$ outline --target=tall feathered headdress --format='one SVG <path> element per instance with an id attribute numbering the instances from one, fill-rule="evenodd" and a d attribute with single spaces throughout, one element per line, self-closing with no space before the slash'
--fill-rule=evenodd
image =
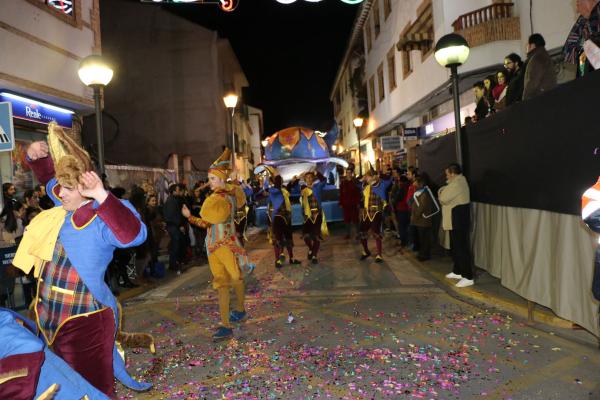
<path id="1" fill-rule="evenodd" d="M 94 170 L 93 164 L 88 153 L 82 148 L 70 137 L 64 132 L 63 128 L 54 122 L 51 122 L 48 127 L 49 134 L 48 141 L 51 155 L 54 161 L 57 181 L 61 186 L 72 187 L 77 187 L 81 175 L 85 172 Z"/>

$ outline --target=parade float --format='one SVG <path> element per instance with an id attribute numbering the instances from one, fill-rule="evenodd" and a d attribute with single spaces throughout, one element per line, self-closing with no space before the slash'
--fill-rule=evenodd
<path id="1" fill-rule="evenodd" d="M 315 170 L 324 175 L 328 182 L 324 190 L 322 206 L 328 222 L 339 221 L 343 219 L 343 215 L 338 203 L 338 191 L 339 179 L 337 173 L 337 167 L 348 168 L 349 164 L 345 160 L 332 156 L 332 147 L 336 141 L 339 130 L 336 124 L 329 132 L 322 132 L 303 127 L 290 127 L 277 132 L 265 140 L 265 160 L 255 168 L 254 173 L 264 176 L 268 175 L 269 166 L 276 169 L 286 183 L 308 171 Z M 303 221 L 300 205 L 295 202 L 292 206 L 292 222 L 294 226 L 301 225 Z M 262 226 L 267 225 L 266 206 L 260 206 L 256 208 L 257 225 Z M 295 193 L 291 193 L 293 198 Z"/>

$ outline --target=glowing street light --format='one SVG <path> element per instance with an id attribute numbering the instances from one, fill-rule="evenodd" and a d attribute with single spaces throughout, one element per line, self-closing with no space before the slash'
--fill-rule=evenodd
<path id="1" fill-rule="evenodd" d="M 231 120 L 232 149 L 232 168 L 235 172 L 236 168 L 236 152 L 235 139 L 234 120 L 233 120 L 238 100 L 238 96 L 234 92 L 230 92 L 223 97 L 224 105 L 230 110 Z"/>
<path id="2" fill-rule="evenodd" d="M 453 94 L 455 121 L 455 131 L 456 155 L 457 163 L 463 165 L 462 147 L 461 143 L 462 139 L 461 128 L 458 77 L 457 68 L 466 62 L 470 52 L 468 43 L 462 36 L 455 33 L 451 33 L 440 38 L 435 47 L 435 59 L 440 65 L 451 70 L 452 88 Z"/>
<path id="3" fill-rule="evenodd" d="M 359 169 L 359 176 L 363 177 L 362 176 L 362 159 L 361 154 L 360 133 L 360 129 L 363 125 L 364 124 L 364 120 L 362 117 L 358 116 L 353 120 L 357 136 L 358 143 L 358 147 Z"/>
<path id="4" fill-rule="evenodd" d="M 99 55 L 90 55 L 82 60 L 79 66 L 78 75 L 81 81 L 87 86 L 93 88 L 95 106 L 96 122 L 96 128 L 98 156 L 98 165 L 102 179 L 105 171 L 104 162 L 104 145 L 103 138 L 102 115 L 100 96 L 100 90 L 110 83 L 113 76 L 113 70 L 110 65 L 106 62 L 104 58 Z"/>

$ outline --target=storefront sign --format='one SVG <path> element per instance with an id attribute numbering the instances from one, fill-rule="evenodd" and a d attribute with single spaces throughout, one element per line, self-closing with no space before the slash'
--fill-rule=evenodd
<path id="1" fill-rule="evenodd" d="M 14 146 L 14 132 L 12 116 L 12 107 L 10 102 L 2 102 L 0 105 L 0 152 L 13 150 Z"/>
<path id="2" fill-rule="evenodd" d="M 400 136 L 386 136 L 380 138 L 381 142 L 381 150 L 384 152 L 395 152 L 399 151 L 403 149 L 402 137 Z"/>
<path id="3" fill-rule="evenodd" d="M 10 102 L 12 105 L 13 117 L 19 119 L 45 124 L 55 121 L 59 125 L 66 128 L 71 128 L 73 111 L 45 103 L 8 92 L 0 92 L 0 102 Z"/>
<path id="4" fill-rule="evenodd" d="M 403 136 L 405 140 L 417 140 L 419 137 L 420 128 L 405 128 L 403 132 Z"/>

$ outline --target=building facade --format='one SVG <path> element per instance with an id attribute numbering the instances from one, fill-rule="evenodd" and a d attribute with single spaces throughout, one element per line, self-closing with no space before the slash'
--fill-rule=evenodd
<path id="1" fill-rule="evenodd" d="M 218 157 L 226 146 L 232 147 L 232 137 L 236 137 L 236 163 L 242 176 L 246 176 L 249 169 L 246 154 L 249 141 L 242 101 L 238 101 L 233 123 L 233 136 L 231 114 L 224 104 L 223 97 L 233 91 L 242 99 L 242 88 L 248 86 L 247 80 L 229 41 L 218 37 L 217 33 L 171 13 L 156 4 L 143 4 L 113 0 L 104 0 L 101 4 L 103 42 L 104 52 L 116 65 L 115 76 L 105 91 L 105 147 L 107 163 L 118 164 L 130 164 L 151 167 L 168 167 L 176 170 L 180 180 L 193 170 L 205 173 L 210 163 Z M 93 133 L 84 132 L 84 138 L 93 143 Z"/>
<path id="2" fill-rule="evenodd" d="M 15 138 L 13 151 L 0 152 L 0 167 L 2 182 L 13 182 L 20 193 L 33 187 L 37 182 L 24 162 L 25 150 L 29 142 L 37 140 L 45 140 L 47 135 L 47 124 L 53 119 L 77 140 L 81 140 L 82 116 L 94 112 L 93 93 L 78 78 L 78 68 L 81 60 L 91 54 L 99 54 L 101 50 L 99 0 L 74 0 L 64 1 L 42 0 L 12 0 L 0 2 L 0 46 L 5 54 L 0 59 L 0 102 L 11 103 Z"/>
<path id="3" fill-rule="evenodd" d="M 561 0 L 515 0 L 511 2 L 498 0 L 366 0 L 361 7 L 368 12 L 362 27 L 365 61 L 364 77 L 367 87 L 369 119 L 366 125 L 366 141 L 372 139 L 373 154 L 368 156 L 386 165 L 401 160 L 410 166 L 416 163 L 414 148 L 421 139 L 406 136 L 404 143 L 405 150 L 391 154 L 385 154 L 381 151 L 377 138 L 388 135 L 402 135 L 406 128 L 415 128 L 428 137 L 454 130 L 453 107 L 449 90 L 449 71 L 436 63 L 433 50 L 437 40 L 448 33 L 455 32 L 464 36 L 470 44 L 470 54 L 466 63 L 459 68 L 461 97 L 461 120 L 474 112 L 474 98 L 471 92 L 472 84 L 501 69 L 505 55 L 516 52 L 525 60 L 527 39 L 531 33 L 540 33 L 545 37 L 548 51 L 557 51 L 561 48 L 576 17 L 573 2 Z"/>

